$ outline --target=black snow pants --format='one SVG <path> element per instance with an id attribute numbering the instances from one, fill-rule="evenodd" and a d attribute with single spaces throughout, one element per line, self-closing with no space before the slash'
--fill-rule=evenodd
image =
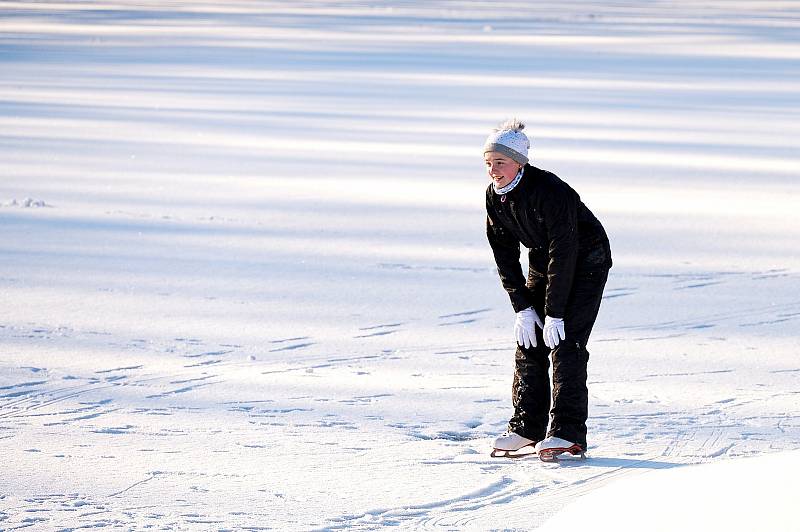
<path id="1" fill-rule="evenodd" d="M 509 423 L 509 430 L 537 442 L 548 436 L 555 436 L 586 447 L 588 408 L 587 369 L 589 354 L 586 346 L 600 307 L 604 287 L 608 277 L 608 270 L 576 272 L 564 315 L 565 337 L 552 351 L 553 369 L 552 395 L 549 372 L 551 351 L 544 343 L 541 330 L 536 326 L 537 346 L 528 349 L 521 346 L 517 347 L 515 358 L 515 371 L 512 389 L 514 413 Z M 535 300 L 534 309 L 544 321 L 544 296 Z"/>

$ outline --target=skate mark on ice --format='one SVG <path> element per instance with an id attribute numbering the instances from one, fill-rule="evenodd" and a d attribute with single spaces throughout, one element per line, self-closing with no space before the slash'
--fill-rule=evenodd
<path id="1" fill-rule="evenodd" d="M 140 369 L 144 366 L 140 365 L 136 365 L 138 366 L 131 366 L 114 368 L 110 369 L 102 370 L 95 371 L 96 374 L 103 374 L 115 372 L 120 371 L 124 371 L 131 370 Z"/>
<path id="2" fill-rule="evenodd" d="M 356 431 L 360 428 L 357 424 L 350 422 L 342 420 L 321 420 L 313 424 L 310 424 L 309 426 L 321 428 L 339 428 L 343 429 Z M 361 450 L 368 450 L 368 448 L 358 448 Z M 338 445 L 336 442 L 330 445 Z"/>
<path id="3" fill-rule="evenodd" d="M 263 414 L 284 414 L 296 412 L 310 412 L 315 411 L 311 408 L 291 407 L 286 408 L 264 409 L 258 411 L 258 413 Z"/>
<path id="4" fill-rule="evenodd" d="M 169 381 L 169 384 L 184 384 L 192 382 L 199 382 L 220 376 L 215 374 L 197 378 L 192 378 L 188 379 L 178 380 Z"/>
<path id="5" fill-rule="evenodd" d="M 675 290 L 684 290 L 701 288 L 715 285 L 720 284 L 725 281 L 717 280 L 708 280 L 708 281 L 689 284 L 682 286 L 675 287 Z"/>
<path id="6" fill-rule="evenodd" d="M 270 370 L 262 371 L 261 374 L 265 375 L 298 372 L 303 371 L 307 373 L 314 373 L 314 370 L 328 368 L 332 366 L 332 364 L 317 364 L 309 366 L 300 365 L 296 366 L 287 368 Z"/>
<path id="7" fill-rule="evenodd" d="M 792 313 L 790 314 L 778 314 L 776 318 L 752 322 L 748 322 L 739 324 L 740 327 L 754 327 L 766 325 L 771 325 L 788 322 L 800 318 L 800 313 Z"/>
<path id="8" fill-rule="evenodd" d="M 602 297 L 603 300 L 616 298 L 628 296 L 637 293 L 639 289 L 634 287 L 618 287 L 616 288 L 607 289 Z"/>
<path id="9" fill-rule="evenodd" d="M 441 320 L 451 320 L 437 325 L 441 326 L 445 326 L 462 325 L 476 322 L 479 318 L 474 316 L 490 311 L 490 308 L 486 308 L 482 309 L 472 310 L 457 313 L 442 315 L 438 317 Z M 453 318 L 464 318 L 453 321 Z"/>
<path id="10" fill-rule="evenodd" d="M 359 328 L 360 331 L 366 331 L 385 328 L 396 328 L 405 325 L 405 323 L 399 322 L 397 323 L 381 324 Z"/>
<path id="11" fill-rule="evenodd" d="M 470 310 L 451 314 L 447 314 L 438 316 L 439 319 L 447 319 L 451 318 L 469 316 L 473 316 L 477 314 L 481 314 L 493 310 L 490 308 L 481 308 L 483 309 Z"/>
<path id="12" fill-rule="evenodd" d="M 275 352 L 288 351 L 300 349 L 308 347 L 315 344 L 313 342 L 307 342 L 303 343 L 300 343 L 272 349 L 268 352 Z"/>
<path id="13" fill-rule="evenodd" d="M 707 453 L 703 456 L 706 458 L 717 458 L 724 455 L 728 454 L 730 450 L 736 446 L 735 441 L 729 444 Z"/>
<path id="14" fill-rule="evenodd" d="M 365 360 L 378 359 L 382 357 L 379 355 L 362 355 L 364 356 L 344 357 L 330 358 L 326 361 L 332 364 L 342 362 L 352 362 L 361 360 Z"/>
<path id="15" fill-rule="evenodd" d="M 385 331 L 380 331 L 368 334 L 352 336 L 356 339 L 382 336 L 388 335 L 397 332 L 396 330 L 389 330 Z"/>
<path id="16" fill-rule="evenodd" d="M 248 449 L 263 449 L 268 448 L 268 445 L 264 444 L 252 444 L 238 443 L 237 441 L 236 445 Z"/>
<path id="17" fill-rule="evenodd" d="M 264 403 L 275 403 L 275 400 L 269 399 L 261 399 L 257 400 L 241 400 L 221 402 L 217 404 L 226 405 L 250 405 Z"/>
<path id="18" fill-rule="evenodd" d="M 203 343 L 200 339 L 190 338 L 175 338 L 174 341 L 175 341 L 191 345 L 199 345 Z"/>
<path id="19" fill-rule="evenodd" d="M 310 337 L 306 336 L 302 336 L 304 337 L 296 337 L 274 340 L 273 340 L 268 343 L 274 344 L 278 344 L 290 342 L 296 342 L 310 339 Z"/>
<path id="20" fill-rule="evenodd" d="M 222 350 L 212 351 L 194 354 L 181 355 L 185 358 L 195 358 L 207 356 L 220 356 L 235 352 L 231 349 L 229 350 Z"/>
<path id="21" fill-rule="evenodd" d="M 671 334 L 662 335 L 654 336 L 649 336 L 632 338 L 631 341 L 639 342 L 644 341 L 650 341 L 668 339 L 675 338 L 679 338 L 686 335 L 686 333 L 675 333 Z"/>
<path id="22" fill-rule="evenodd" d="M 378 399 L 389 397 L 394 397 L 394 394 L 386 393 L 379 394 L 360 396 L 356 396 L 350 399 L 339 400 L 340 403 L 349 404 L 362 404 L 375 402 Z"/>
<path id="23" fill-rule="evenodd" d="M 36 394 L 42 391 L 42 389 L 37 387 L 48 383 L 48 381 L 34 381 L 0 387 L 0 399 L 13 399 L 25 396 Z"/>
<path id="24" fill-rule="evenodd" d="M 151 472 L 149 477 L 142 480 L 138 481 L 127 487 L 117 492 L 108 495 L 109 498 L 116 497 L 125 493 L 136 487 L 146 483 L 152 480 L 158 476 L 161 472 Z"/>
<path id="25" fill-rule="evenodd" d="M 22 388 L 41 385 L 41 384 L 45 384 L 49 381 L 33 381 L 29 382 L 21 383 L 10 385 L 4 386 L 0 386 L 0 391 L 6 390 L 10 390 L 16 388 Z"/>
<path id="26" fill-rule="evenodd" d="M 223 362 L 221 359 L 216 359 L 214 360 L 209 360 L 193 364 L 185 365 L 182 367 L 189 368 L 200 367 L 214 365 L 219 364 Z"/>
<path id="27" fill-rule="evenodd" d="M 491 270 L 488 268 L 460 267 L 456 266 L 433 266 L 411 265 L 400 263 L 378 263 L 376 267 L 386 269 L 408 270 L 429 271 L 443 271 L 475 273 L 481 273 Z"/>
<path id="28" fill-rule="evenodd" d="M 438 431 L 432 434 L 430 434 L 418 431 L 410 431 L 407 436 L 420 440 L 431 441 L 442 440 L 456 442 L 464 442 L 479 439 L 485 437 L 485 434 L 477 434 L 473 432 L 461 431 Z"/>
<path id="29" fill-rule="evenodd" d="M 175 413 L 169 410 L 171 409 L 164 408 L 136 408 L 130 411 L 135 414 L 141 414 L 155 416 L 171 416 Z"/>
<path id="30" fill-rule="evenodd" d="M 437 351 L 434 352 L 435 355 L 466 354 L 469 353 L 476 353 L 499 352 L 506 352 L 510 349 L 506 347 L 501 348 L 488 348 L 466 349 L 457 350 Z"/>
<path id="31" fill-rule="evenodd" d="M 109 427 L 91 430 L 90 432 L 98 434 L 106 434 L 115 435 L 130 434 L 135 427 L 134 425 L 122 425 L 124 426 Z"/>
<path id="32" fill-rule="evenodd" d="M 753 272 L 751 278 L 753 280 L 759 280 L 779 278 L 791 277 L 790 270 L 785 268 L 783 269 L 776 269 L 768 270 L 764 272 Z"/>
<path id="33" fill-rule="evenodd" d="M 416 528 L 420 525 L 428 524 L 440 519 L 438 515 L 430 515 L 440 513 L 449 518 L 455 512 L 468 512 L 483 509 L 488 506 L 501 505 L 536 492 L 536 487 L 519 488 L 517 482 L 508 477 L 504 477 L 499 480 L 459 496 L 415 504 L 403 505 L 402 507 L 376 508 L 362 513 L 345 515 L 329 519 L 329 525 L 325 528 L 333 530 L 369 527 L 399 526 Z"/>
<path id="34" fill-rule="evenodd" d="M 46 416 L 71 416 L 78 415 L 78 417 L 65 419 L 55 422 L 44 423 L 44 426 L 63 425 L 73 421 L 77 421 L 87 419 L 91 419 L 119 410 L 118 408 L 108 409 L 101 411 L 98 410 L 113 403 L 113 399 L 108 398 L 96 401 L 83 402 L 79 402 L 77 407 L 55 412 L 32 414 L 28 416 L 48 417 Z"/>
<path id="35" fill-rule="evenodd" d="M 691 282 L 722 278 L 740 277 L 746 275 L 746 272 L 726 271 L 704 271 L 702 272 L 690 272 L 668 273 L 660 273 L 644 274 L 640 276 L 645 278 L 670 279 L 676 282 Z"/>
<path id="36" fill-rule="evenodd" d="M 712 323 L 717 325 L 721 322 L 743 319 L 748 319 L 758 315 L 778 316 L 782 319 L 788 317 L 800 316 L 800 303 L 788 303 L 776 305 L 767 305 L 758 307 L 742 308 L 732 311 L 718 312 L 683 320 L 672 320 L 645 324 L 621 326 L 612 328 L 611 330 L 634 331 L 646 331 L 668 329 L 680 329 L 687 330 L 698 325 L 702 325 Z"/>
<path id="37" fill-rule="evenodd" d="M 106 377 L 104 380 L 106 382 L 113 383 L 119 381 L 126 380 L 129 376 L 126 374 L 122 375 L 118 375 Z"/>
<path id="38" fill-rule="evenodd" d="M 91 392 L 109 388 L 116 385 L 110 384 L 95 386 L 96 382 L 88 382 L 78 386 L 59 388 L 45 391 L 37 390 L 35 394 L 29 395 L 15 400 L 0 406 L 0 418 L 23 417 L 27 417 L 35 415 L 50 415 L 48 414 L 32 414 L 34 411 L 54 405 L 75 397 Z"/>
<path id="39" fill-rule="evenodd" d="M 684 445 L 681 450 L 681 456 L 685 458 L 699 459 L 704 460 L 716 458 L 725 455 L 736 446 L 737 441 L 741 441 L 741 437 L 738 433 L 734 437 L 734 441 L 731 441 L 731 435 L 725 431 L 726 428 L 737 428 L 720 425 L 716 425 L 712 422 L 704 424 L 693 433 L 693 438 Z M 714 415 L 714 411 L 707 413 L 707 415 Z M 719 419 L 718 415 L 712 419 Z"/>
<path id="40" fill-rule="evenodd" d="M 186 393 L 196 390 L 200 388 L 220 383 L 225 381 L 213 381 L 215 382 L 210 382 L 192 385 L 171 390 L 156 394 L 149 395 L 144 398 L 148 399 L 152 399 L 168 397 Z"/>
<path id="41" fill-rule="evenodd" d="M 731 373 L 735 371 L 734 369 L 723 369 L 719 370 L 714 370 L 695 372 L 662 373 L 658 374 L 649 374 L 643 375 L 643 378 L 672 377 L 677 377 L 694 376 L 714 374 L 720 374 Z"/>
<path id="42" fill-rule="evenodd" d="M 105 399 L 100 401 L 90 402 L 79 402 L 77 407 L 54 412 L 27 414 L 27 417 L 73 416 L 77 415 L 77 417 L 62 419 L 58 421 L 48 422 L 43 423 L 43 426 L 50 426 L 65 425 L 71 422 L 87 419 L 92 419 L 108 413 L 111 413 L 120 409 L 109 409 L 99 412 L 97 410 L 112 403 L 113 399 Z"/>
<path id="43" fill-rule="evenodd" d="M 441 323 L 437 325 L 441 327 L 447 326 L 462 325 L 463 325 L 471 323 L 478 321 L 477 319 L 463 319 L 465 320 L 461 320 L 453 322 Z"/>
<path id="44" fill-rule="evenodd" d="M 623 297 L 631 295 L 636 292 L 625 292 L 621 293 L 613 293 L 607 294 L 602 296 L 602 300 L 614 299 L 615 298 Z"/>
<path id="45" fill-rule="evenodd" d="M 388 335 L 397 332 L 399 328 L 406 324 L 403 323 L 391 323 L 387 324 L 382 324 L 364 327 L 357 329 L 360 331 L 375 331 L 354 336 L 353 338 L 365 338 Z"/>
<path id="46" fill-rule="evenodd" d="M 392 423 L 387 423 L 386 426 L 391 428 L 395 428 L 404 430 L 415 429 L 423 429 L 422 425 L 417 423 L 396 422 Z"/>
<path id="47" fill-rule="evenodd" d="M 97 412 L 76 417 L 62 420 L 61 422 L 53 423 L 48 423 L 44 426 L 63 425 L 77 421 L 82 421 L 97 418 L 110 413 L 120 410 L 121 409 L 116 408 L 100 412 Z"/>

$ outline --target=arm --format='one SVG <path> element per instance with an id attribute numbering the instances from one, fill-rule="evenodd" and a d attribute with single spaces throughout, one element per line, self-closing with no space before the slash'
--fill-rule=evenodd
<path id="1" fill-rule="evenodd" d="M 563 318 L 569 294 L 571 290 L 577 260 L 578 250 L 577 218 L 578 198 L 571 190 L 560 187 L 554 187 L 544 204 L 545 212 L 545 222 L 548 234 L 548 251 L 549 259 L 547 271 L 547 284 L 545 296 L 545 315 L 555 318 Z"/>
<path id="2" fill-rule="evenodd" d="M 487 216 L 486 227 L 487 237 L 493 253 L 502 285 L 509 295 L 514 311 L 519 312 L 532 306 L 531 297 L 526 286 L 526 282 L 519 259 L 520 255 L 520 242 L 514 235 L 493 218 L 487 200 Z"/>

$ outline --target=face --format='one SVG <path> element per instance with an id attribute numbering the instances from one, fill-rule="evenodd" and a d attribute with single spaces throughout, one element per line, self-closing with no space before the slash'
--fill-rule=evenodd
<path id="1" fill-rule="evenodd" d="M 506 186 L 513 181 L 522 166 L 512 159 L 498 152 L 489 152 L 485 154 L 485 162 L 489 176 L 497 188 L 501 188 Z"/>

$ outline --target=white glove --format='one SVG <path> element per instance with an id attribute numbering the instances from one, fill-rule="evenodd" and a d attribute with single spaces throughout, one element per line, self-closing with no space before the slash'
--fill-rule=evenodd
<path id="1" fill-rule="evenodd" d="M 565 339 L 564 322 L 562 318 L 555 318 L 548 316 L 546 316 L 543 328 L 543 336 L 545 345 L 551 349 L 555 348 L 561 340 Z"/>
<path id="2" fill-rule="evenodd" d="M 535 332 L 535 326 L 543 327 L 542 322 L 535 310 L 531 307 L 516 313 L 516 318 L 514 328 L 514 332 L 518 345 L 528 348 L 532 347 L 536 347 L 537 343 Z"/>

